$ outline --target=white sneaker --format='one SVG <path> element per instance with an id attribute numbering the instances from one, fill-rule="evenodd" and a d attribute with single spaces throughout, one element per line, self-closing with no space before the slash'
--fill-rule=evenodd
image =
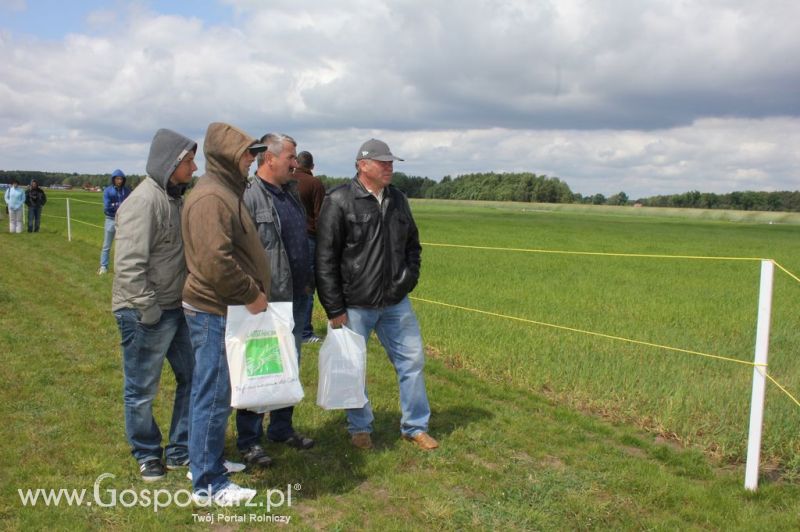
<path id="1" fill-rule="evenodd" d="M 210 496 L 206 494 L 193 493 L 192 498 L 195 504 L 201 506 L 209 506 L 212 500 L 216 505 L 225 507 L 232 506 L 238 506 L 243 503 L 248 504 L 257 493 L 256 490 L 241 487 L 234 483 L 230 483 L 226 487 Z"/>
<path id="2" fill-rule="evenodd" d="M 245 470 L 247 466 L 243 463 L 238 463 L 227 460 L 224 460 L 224 466 L 228 473 L 237 473 Z"/>
<path id="3" fill-rule="evenodd" d="M 242 463 L 236 463 L 225 459 L 224 464 L 227 473 L 237 473 L 246 470 L 246 465 Z M 191 480 L 193 479 L 192 474 L 190 469 L 186 475 L 187 479 Z"/>
<path id="4" fill-rule="evenodd" d="M 108 273 L 108 271 L 106 267 L 101 266 L 98 270 L 97 273 L 99 275 L 103 275 Z"/>

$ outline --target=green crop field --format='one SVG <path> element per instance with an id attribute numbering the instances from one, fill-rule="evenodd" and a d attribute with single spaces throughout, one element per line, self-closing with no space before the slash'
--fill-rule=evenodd
<path id="1" fill-rule="evenodd" d="M 797 215 L 781 215 L 784 223 L 746 223 L 656 216 L 622 215 L 642 211 L 631 208 L 575 212 L 537 211 L 422 202 L 415 209 L 425 247 L 423 276 L 414 296 L 428 300 L 753 363 L 761 261 L 618 256 L 626 253 L 692 257 L 772 258 L 790 271 L 800 272 L 800 254 L 796 242 L 800 234 Z M 427 341 L 440 350 L 444 360 L 482 376 L 556 397 L 559 401 L 633 423 L 686 444 L 698 446 L 734 463 L 745 458 L 753 366 L 598 337 L 418 302 Z M 774 378 L 800 396 L 800 365 L 796 355 L 800 341 L 797 318 L 800 313 L 800 283 L 776 268 L 769 367 Z M 771 384 L 767 394 L 763 454 L 766 464 L 795 477 L 800 471 L 800 407 Z M 435 244 L 500 248 L 609 253 L 605 255 L 558 254 L 439 246 Z"/>
<path id="2" fill-rule="evenodd" d="M 357 453 L 349 444 L 341 413 L 315 407 L 318 346 L 304 347 L 301 372 L 307 395 L 294 414 L 297 428 L 318 440 L 316 448 L 302 453 L 269 444 L 266 451 L 277 461 L 270 470 L 238 473 L 233 480 L 259 490 L 258 507 L 207 511 L 174 504 L 156 511 L 133 500 L 142 489 L 187 490 L 190 483 L 176 472 L 155 485 L 141 483 L 123 434 L 119 337 L 110 309 L 111 276 L 96 276 L 103 220 L 100 194 L 51 191 L 39 234 L 8 235 L 4 218 L 0 227 L 0 410 L 3 444 L 0 448 L 0 522 L 3 528 L 65 530 L 195 528 L 203 518 L 224 529 L 264 527 L 246 516 L 287 515 L 300 530 L 401 529 L 797 529 L 800 525 L 800 449 L 796 433 L 800 408 L 773 384 L 767 386 L 761 483 L 755 494 L 742 487 L 753 366 L 578 332 L 583 331 L 753 362 L 760 261 L 628 257 L 623 254 L 772 258 L 791 272 L 800 272 L 799 215 L 462 202 L 412 201 L 424 245 L 422 278 L 413 296 L 429 355 L 426 376 L 432 408 L 431 432 L 443 446 L 426 454 L 399 440 L 396 379 L 375 339 L 370 340 L 368 382 L 376 417 L 375 451 Z M 797 398 L 800 392 L 796 350 L 799 282 L 776 269 L 769 372 Z M 85 489 L 92 504 L 25 504 L 20 492 L 38 489 Z M 156 406 L 157 420 L 166 429 L 174 380 L 166 368 Z M 268 492 L 292 485 L 293 503 L 266 511 Z M 95 504 L 92 487 L 105 472 L 99 499 L 108 503 L 112 490 L 130 504 Z M 67 242 L 65 198 L 71 198 L 72 242 Z M 237 460 L 232 425 L 227 438 L 227 456 Z M 609 253 L 591 255 L 531 252 L 522 250 Z M 324 317 L 316 307 L 315 326 L 324 331 Z"/>

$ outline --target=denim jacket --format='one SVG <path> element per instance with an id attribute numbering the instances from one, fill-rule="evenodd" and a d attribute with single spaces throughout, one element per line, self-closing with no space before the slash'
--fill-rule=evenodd
<path id="1" fill-rule="evenodd" d="M 260 178 L 255 177 L 249 185 L 244 194 L 243 200 L 256 225 L 258 234 L 269 262 L 271 271 L 271 282 L 270 291 L 267 295 L 268 301 L 292 301 L 293 297 L 292 280 L 292 274 L 287 253 L 281 238 L 281 228 L 279 216 L 275 207 L 272 195 L 265 187 Z M 296 181 L 290 181 L 286 189 L 297 201 L 302 208 Z"/>

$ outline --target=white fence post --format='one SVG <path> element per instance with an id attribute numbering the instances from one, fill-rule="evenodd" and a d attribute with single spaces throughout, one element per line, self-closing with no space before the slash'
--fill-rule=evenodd
<path id="1" fill-rule="evenodd" d="M 767 368 L 773 285 L 774 263 L 770 260 L 763 260 L 761 264 L 761 272 L 755 354 L 751 403 L 751 409 L 745 481 L 745 489 L 751 491 L 757 490 L 760 456 Z"/>
<path id="2" fill-rule="evenodd" d="M 66 213 L 67 223 L 68 237 L 68 241 L 71 242 L 71 230 L 70 209 L 70 203 L 69 198 L 66 198 Z"/>

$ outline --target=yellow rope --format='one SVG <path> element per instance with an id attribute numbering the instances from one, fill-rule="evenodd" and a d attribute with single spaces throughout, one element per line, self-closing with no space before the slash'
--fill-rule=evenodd
<path id="1" fill-rule="evenodd" d="M 98 228 L 99 229 L 104 229 L 104 227 L 93 224 L 79 220 L 80 219 L 70 218 L 71 221 Z M 50 214 L 42 214 L 42 217 L 58 218 L 59 219 L 66 220 L 67 218 L 63 216 L 54 215 Z"/>
<path id="2" fill-rule="evenodd" d="M 424 302 L 467 311 L 543 326 L 594 336 L 662 349 L 727 361 L 749 366 L 762 366 L 766 367 L 766 364 L 758 364 L 747 361 L 716 355 L 658 344 L 595 332 L 559 325 L 552 324 L 533 320 L 475 309 L 426 299 L 422 298 L 409 296 L 412 299 Z"/>
<path id="3" fill-rule="evenodd" d="M 677 259 L 712 260 L 739 261 L 760 261 L 769 259 L 751 257 L 729 257 L 707 256 L 664 255 L 656 254 L 607 253 L 601 252 L 588 252 L 557 250 L 529 249 L 525 248 L 510 248 L 479 246 L 448 244 L 438 243 L 421 243 L 425 246 L 445 247 L 483 250 L 524 252 L 535 253 L 554 254 L 577 255 L 602 256 L 619 257 L 652 258 Z"/>
<path id="4" fill-rule="evenodd" d="M 800 278 L 792 273 L 774 260 L 772 260 L 773 264 L 792 278 L 798 282 L 800 282 Z"/>
<path id="5" fill-rule="evenodd" d="M 75 198 L 70 198 L 55 196 L 52 197 L 47 199 L 60 200 L 66 200 L 68 199 L 73 202 L 80 202 L 88 204 L 97 205 L 105 205 L 101 202 L 95 202 L 83 200 Z"/>
<path id="6" fill-rule="evenodd" d="M 796 404 L 800 407 L 800 401 L 793 396 L 790 392 L 770 375 L 767 373 L 765 373 L 767 378 L 771 381 L 785 394 Z"/>
<path id="7" fill-rule="evenodd" d="M 732 358 L 658 344 L 611 335 L 558 325 L 512 316 L 456 305 L 436 301 L 414 296 L 409 296 L 410 299 L 451 308 L 507 319 L 589 335 L 640 345 L 657 348 L 726 361 L 748 366 L 767 368 L 767 364 L 756 363 Z M 800 407 L 800 401 L 775 379 L 765 371 L 765 376 L 796 404 Z"/>

